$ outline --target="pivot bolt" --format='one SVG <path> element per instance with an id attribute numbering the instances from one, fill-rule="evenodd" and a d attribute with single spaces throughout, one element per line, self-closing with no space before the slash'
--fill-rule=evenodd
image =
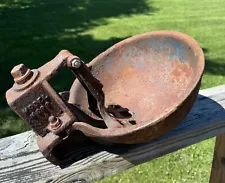
<path id="1" fill-rule="evenodd" d="M 33 74 L 34 73 L 23 64 L 20 64 L 16 66 L 11 70 L 11 75 L 13 76 L 14 80 L 17 84 L 22 84 L 26 82 L 32 77 Z"/>
<path id="2" fill-rule="evenodd" d="M 77 68 L 79 68 L 81 65 L 81 61 L 78 59 L 74 59 L 72 62 L 72 67 Z"/>

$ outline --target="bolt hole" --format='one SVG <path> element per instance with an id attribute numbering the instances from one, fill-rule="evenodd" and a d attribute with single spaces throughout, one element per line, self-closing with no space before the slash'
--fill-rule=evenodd
<path id="1" fill-rule="evenodd" d="M 135 125 L 137 123 L 135 122 L 137 121 L 133 120 L 128 121 L 131 123 L 129 124 Z"/>
<path id="2" fill-rule="evenodd" d="M 129 109 L 121 107 L 120 105 L 116 105 L 112 104 L 111 106 L 110 104 L 106 110 L 109 114 L 110 112 L 110 115 L 113 115 L 113 117 L 123 119 L 132 117 L 132 115 L 129 111 Z"/>

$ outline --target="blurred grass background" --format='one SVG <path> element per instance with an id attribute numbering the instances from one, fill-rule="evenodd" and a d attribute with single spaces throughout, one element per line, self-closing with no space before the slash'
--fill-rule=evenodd
<path id="1" fill-rule="evenodd" d="M 195 38 L 203 49 L 206 57 L 206 66 L 201 89 L 211 87 L 218 85 L 225 84 L 225 0 L 203 0 L 199 1 L 191 0 L 186 1 L 180 0 L 0 0 L 0 78 L 1 82 L 0 99 L 0 138 L 16 134 L 30 129 L 12 112 L 5 100 L 5 91 L 12 86 L 13 80 L 10 74 L 11 69 L 16 65 L 23 62 L 28 68 L 37 68 L 51 59 L 62 49 L 67 49 L 79 56 L 87 62 L 112 45 L 130 36 L 155 30 L 171 30 L 183 32 Z M 200 183 L 208 182 L 211 165 L 214 142 L 214 138 L 195 145 L 194 145 L 171 154 L 136 167 L 111 177 L 105 179 L 99 182 L 120 182 L 177 183 L 181 182 Z M 72 83 L 73 77 L 70 72 L 65 72 L 62 77 L 58 77 L 54 84 L 57 91 L 68 90 Z"/>

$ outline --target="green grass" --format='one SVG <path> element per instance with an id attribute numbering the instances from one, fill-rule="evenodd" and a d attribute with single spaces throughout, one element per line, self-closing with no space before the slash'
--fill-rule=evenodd
<path id="1" fill-rule="evenodd" d="M 10 71 L 15 64 L 23 63 L 31 68 L 35 68 L 50 60 L 53 57 L 62 49 L 67 49 L 76 54 L 86 61 L 90 60 L 113 44 L 125 38 L 137 34 L 157 30 L 173 30 L 183 32 L 195 38 L 203 49 L 206 57 L 206 66 L 201 88 L 207 88 L 222 84 L 225 84 L 225 22 L 225 0 L 200 0 L 202 1 L 190 0 L 186 1 L 180 0 L 112 0 L 25 0 L 2 0 L 0 3 L 0 77 L 1 81 L 0 100 L 0 137 L 9 136 L 29 129 L 8 107 L 5 100 L 5 93 L 8 88 L 12 86 L 13 81 L 10 75 Z M 125 182 L 180 183 L 178 182 L 203 183 L 208 182 L 211 165 L 214 139 L 210 139 L 201 143 L 194 145 L 171 154 L 136 167 L 129 170 L 103 180 L 100 182 Z M 66 72 L 64 77 L 59 77 L 54 84 L 58 91 L 68 89 L 72 82 L 73 76 Z M 68 80 L 64 80 L 65 76 Z"/>

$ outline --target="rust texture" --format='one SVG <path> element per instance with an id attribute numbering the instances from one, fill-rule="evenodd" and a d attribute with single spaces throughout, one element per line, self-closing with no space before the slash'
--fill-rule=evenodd
<path id="1" fill-rule="evenodd" d="M 189 36 L 178 32 L 168 31 L 156 31 L 131 37 L 116 44 L 95 58 L 87 65 L 78 57 L 63 49 L 54 59 L 37 69 L 31 70 L 22 64 L 14 67 L 11 72 L 15 82 L 12 88 L 7 91 L 6 95 L 7 101 L 11 108 L 26 122 L 27 122 L 38 136 L 38 143 L 40 150 L 47 159 L 55 164 L 59 163 L 59 158 L 54 150 L 55 147 L 63 143 L 66 138 L 79 131 L 86 136 L 100 143 L 109 144 L 119 143 L 128 144 L 141 143 L 159 137 L 178 125 L 183 120 L 190 110 L 198 94 L 199 89 L 204 69 L 204 56 L 202 51 L 197 42 Z M 66 67 L 73 72 L 76 78 L 69 92 L 56 93 L 48 81 L 52 77 L 63 67 Z"/>

